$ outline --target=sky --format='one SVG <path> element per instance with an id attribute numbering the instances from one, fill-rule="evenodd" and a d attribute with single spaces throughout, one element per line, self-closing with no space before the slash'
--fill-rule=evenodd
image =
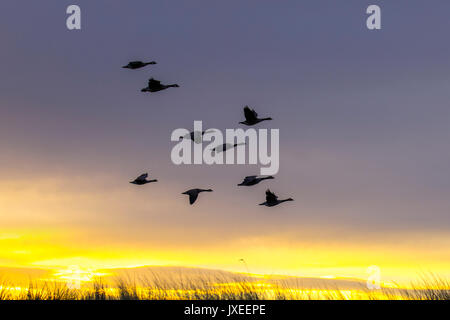
<path id="1" fill-rule="evenodd" d="M 73 265 L 94 268 L 118 268 L 147 265 L 178 265 L 244 271 L 239 259 L 244 258 L 252 272 L 315 276 L 327 275 L 364 277 L 368 266 L 377 265 L 387 278 L 413 277 L 423 269 L 450 275 L 450 181 L 449 116 L 450 84 L 449 1 L 418 1 L 246 1 L 41 1 L 3 0 L 0 9 L 0 266 L 60 268 Z M 280 129 L 280 169 L 275 178 L 250 188 L 236 187 L 245 175 L 259 174 L 258 165 L 174 165 L 170 159 L 172 130 L 179 128 L 191 129 L 195 120 L 202 120 L 205 128 L 239 128 L 244 104 L 274 119 L 257 127 Z M 66 7 L 72 3 L 82 7 L 82 30 L 70 31 L 66 28 Z M 371 31 L 366 28 L 366 7 L 377 3 L 382 9 L 382 30 Z M 178 83 L 180 87 L 153 94 L 140 93 L 150 76 L 167 83 Z M 291 196 L 296 200 L 273 208 L 259 206 L 268 187 L 282 198 Z M 215 189 L 212 194 L 201 194 L 196 204 L 190 207 L 183 192 L 194 187 Z M 138 70 L 127 70 L 120 67 L 132 60 L 155 60 L 158 64 Z M 127 183 L 145 171 L 159 182 L 140 187 Z"/>

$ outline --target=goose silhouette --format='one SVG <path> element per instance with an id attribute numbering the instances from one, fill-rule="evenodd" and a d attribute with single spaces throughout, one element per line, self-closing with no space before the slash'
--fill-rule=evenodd
<path id="1" fill-rule="evenodd" d="M 286 199 L 282 200 L 278 200 L 278 197 L 272 192 L 268 189 L 266 191 L 266 201 L 262 203 L 258 204 L 260 205 L 264 205 L 268 207 L 272 207 L 280 204 L 287 201 L 293 201 L 293 199 L 291 198 Z"/>
<path id="2" fill-rule="evenodd" d="M 215 131 L 211 129 L 206 130 L 201 132 L 199 131 L 194 131 L 187 134 L 183 136 L 180 136 L 179 140 L 186 139 L 191 139 L 195 143 L 197 144 L 202 142 L 203 135 L 206 133 L 209 133 Z"/>
<path id="3" fill-rule="evenodd" d="M 144 67 L 148 65 L 152 65 L 157 63 L 154 61 L 149 62 L 135 61 L 131 61 L 126 65 L 121 68 L 134 69 L 138 69 Z"/>
<path id="4" fill-rule="evenodd" d="M 168 88 L 175 87 L 179 87 L 179 85 L 177 84 L 164 85 L 159 81 L 152 78 L 151 77 L 148 81 L 148 86 L 145 88 L 141 89 L 141 92 L 156 92 L 167 89 Z"/>
<path id="5" fill-rule="evenodd" d="M 134 180 L 129 183 L 137 185 L 142 185 L 153 182 L 156 182 L 159 181 L 155 179 L 151 180 L 147 180 L 148 174 L 149 173 L 146 173 L 142 174 Z"/>
<path id="6" fill-rule="evenodd" d="M 252 186 L 257 184 L 264 180 L 269 179 L 274 179 L 274 177 L 272 176 L 263 177 L 253 176 L 248 176 L 244 178 L 243 182 L 237 185 L 240 186 Z"/>
<path id="7" fill-rule="evenodd" d="M 211 192 L 214 190 L 210 189 L 205 189 L 193 188 L 195 189 L 191 189 L 182 193 L 183 194 L 189 195 L 189 202 L 191 205 L 197 200 L 199 193 L 204 192 Z"/>
<path id="8" fill-rule="evenodd" d="M 244 109 L 244 115 L 246 119 L 246 120 L 238 123 L 246 125 L 249 126 L 251 126 L 266 120 L 271 120 L 273 119 L 269 117 L 267 118 L 258 118 L 258 114 L 247 106 L 245 106 Z"/>
<path id="9" fill-rule="evenodd" d="M 212 154 L 213 153 L 218 152 L 216 153 L 224 152 L 228 150 L 236 147 L 240 145 L 244 145 L 247 143 L 237 143 L 233 144 L 229 143 L 224 143 L 224 144 L 214 147 L 216 148 L 211 149 Z"/>

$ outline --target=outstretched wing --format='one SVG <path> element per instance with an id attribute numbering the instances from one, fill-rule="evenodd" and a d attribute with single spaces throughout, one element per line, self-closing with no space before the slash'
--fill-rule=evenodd
<path id="1" fill-rule="evenodd" d="M 268 189 L 266 191 L 266 201 L 270 203 L 270 202 L 274 202 L 277 201 L 278 197 L 272 192 Z"/>
<path id="2" fill-rule="evenodd" d="M 149 87 L 154 86 L 160 85 L 161 83 L 161 82 L 152 78 L 150 80 L 149 78 L 148 85 Z"/>
<path id="3" fill-rule="evenodd" d="M 141 180 L 145 180 L 148 176 L 148 173 L 145 173 L 136 178 L 136 180 L 141 181 Z"/>
<path id="4" fill-rule="evenodd" d="M 225 143 L 226 144 L 219 145 L 212 149 L 213 151 L 217 153 L 222 152 L 227 150 L 227 144 Z"/>
<path id="5" fill-rule="evenodd" d="M 247 121 L 248 120 L 253 120 L 257 118 L 257 113 L 253 110 L 251 109 L 247 106 L 245 106 L 244 109 L 244 115 Z"/>
<path id="6" fill-rule="evenodd" d="M 195 192 L 196 193 L 193 192 L 189 193 L 189 201 L 191 205 L 195 202 L 198 196 L 198 194 L 199 193 Z"/>

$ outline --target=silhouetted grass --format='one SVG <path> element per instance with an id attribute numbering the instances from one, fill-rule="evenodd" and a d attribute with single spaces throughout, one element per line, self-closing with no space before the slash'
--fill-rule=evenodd
<path id="1" fill-rule="evenodd" d="M 412 283 L 410 289 L 403 289 L 397 286 L 399 288 L 389 289 L 382 289 L 383 294 L 390 300 L 396 299 L 419 300 L 450 300 L 450 282 L 449 280 L 432 273 L 427 273 L 421 275 L 418 280 Z"/>
<path id="2" fill-rule="evenodd" d="M 4 279 L 0 279 L 0 300 L 7 300 L 11 299 L 11 295 L 10 290 L 7 289 L 10 287 L 9 283 L 5 280 Z"/>
<path id="3" fill-rule="evenodd" d="M 97 278 L 77 289 L 70 288 L 66 283 L 55 281 L 30 281 L 27 288 L 21 288 L 17 294 L 17 289 L 4 280 L 0 281 L 0 300 L 18 299 L 23 300 L 259 300 L 263 299 L 276 300 L 292 300 L 319 299 L 334 300 L 357 299 L 375 300 L 382 299 L 435 300 L 450 300 L 450 281 L 433 274 L 422 275 L 409 289 L 399 288 L 384 288 L 377 290 L 369 290 L 363 287 L 353 294 L 351 290 L 341 290 L 337 288 L 326 288 L 306 289 L 302 288 L 301 278 L 296 282 L 271 281 L 263 280 L 242 275 L 237 275 L 233 277 L 220 275 L 216 276 L 201 276 L 197 279 L 187 277 L 182 274 L 169 276 L 163 276 L 157 273 L 153 273 L 149 276 L 124 276 L 115 278 L 113 282 L 109 284 L 102 278 Z"/>

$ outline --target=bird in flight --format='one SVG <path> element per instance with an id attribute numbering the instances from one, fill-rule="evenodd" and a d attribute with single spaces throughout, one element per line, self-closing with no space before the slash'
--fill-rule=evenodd
<path id="1" fill-rule="evenodd" d="M 134 69 L 138 69 L 144 67 L 148 65 L 153 65 L 157 63 L 154 61 L 149 62 L 135 61 L 131 61 L 126 65 L 121 68 Z"/>
<path id="2" fill-rule="evenodd" d="M 266 201 L 262 203 L 258 204 L 260 205 L 264 205 L 268 207 L 272 207 L 287 201 L 293 201 L 293 199 L 291 198 L 286 199 L 282 200 L 278 200 L 278 197 L 272 192 L 268 189 L 266 191 Z"/>
<path id="3" fill-rule="evenodd" d="M 202 189 L 194 188 L 196 189 L 191 189 L 182 193 L 183 194 L 189 195 L 189 201 L 191 205 L 195 202 L 198 197 L 199 193 L 204 192 L 211 192 L 214 190 L 210 189 Z"/>
<path id="4" fill-rule="evenodd" d="M 248 176 L 244 178 L 243 182 L 242 182 L 237 186 L 251 186 L 255 185 L 264 180 L 269 179 L 274 179 L 274 177 L 272 176 L 263 177 L 253 176 Z"/>
<path id="5" fill-rule="evenodd" d="M 141 89 L 141 92 L 155 92 L 159 91 L 164 90 L 171 87 L 179 87 L 179 85 L 177 84 L 164 85 L 159 81 L 152 78 L 151 77 L 148 81 L 148 86 L 145 88 Z"/>
<path id="6" fill-rule="evenodd" d="M 271 120 L 273 119 L 269 117 L 267 118 L 258 118 L 258 114 L 252 109 L 251 109 L 247 106 L 245 106 L 244 109 L 244 115 L 246 120 L 238 123 L 243 124 L 249 126 L 251 126 L 266 120 Z"/>
<path id="7" fill-rule="evenodd" d="M 142 185 L 153 182 L 157 182 L 157 180 L 155 179 L 151 180 L 147 180 L 148 174 L 149 173 L 145 173 L 141 175 L 134 180 L 130 182 L 131 184 Z"/>
<path id="8" fill-rule="evenodd" d="M 236 147 L 240 145 L 245 145 L 245 143 L 237 143 L 233 144 L 229 143 L 225 143 L 223 144 L 218 146 L 210 150 L 214 153 L 217 152 L 217 153 L 224 152 L 228 150 Z"/>
<path id="9" fill-rule="evenodd" d="M 180 140 L 185 139 L 191 139 L 195 143 L 197 144 L 202 142 L 203 135 L 206 133 L 209 133 L 215 131 L 211 129 L 209 129 L 201 132 L 199 131 L 193 131 L 183 136 L 180 136 Z"/>

